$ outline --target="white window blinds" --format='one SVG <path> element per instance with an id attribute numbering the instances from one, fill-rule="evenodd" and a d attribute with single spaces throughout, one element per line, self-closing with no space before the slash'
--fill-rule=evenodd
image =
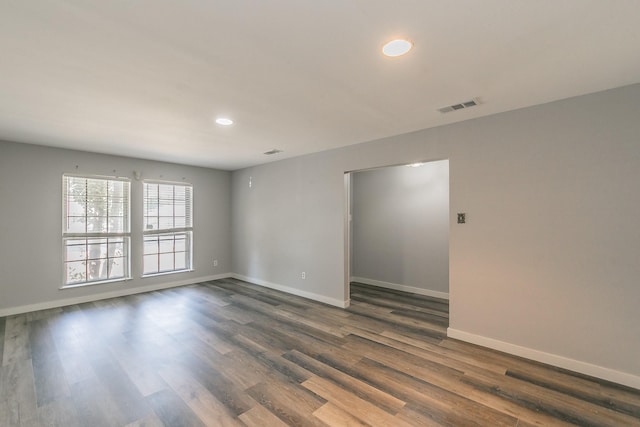
<path id="1" fill-rule="evenodd" d="M 125 279 L 130 277 L 129 259 L 130 247 L 130 183 L 127 179 L 63 175 L 63 206 L 64 286 L 73 286 Z"/>
<path id="2" fill-rule="evenodd" d="M 193 198 L 193 188 L 190 184 L 165 183 L 145 181 L 143 187 L 144 214 L 143 219 L 144 228 L 143 269 L 143 275 L 150 275 L 192 270 L 192 238 L 193 220 L 192 216 Z"/>

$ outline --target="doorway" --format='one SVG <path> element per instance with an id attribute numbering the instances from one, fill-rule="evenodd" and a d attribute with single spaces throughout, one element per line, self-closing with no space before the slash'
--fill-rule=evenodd
<path id="1" fill-rule="evenodd" d="M 449 160 L 439 160 L 416 164 L 393 166 L 349 172 L 345 176 L 345 300 L 350 302 L 351 294 L 350 282 L 354 281 L 368 285 L 444 299 L 449 297 Z"/>

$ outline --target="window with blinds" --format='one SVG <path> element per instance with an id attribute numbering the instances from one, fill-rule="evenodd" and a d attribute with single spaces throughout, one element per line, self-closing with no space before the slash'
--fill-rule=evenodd
<path id="1" fill-rule="evenodd" d="M 143 276 L 188 271 L 192 269 L 192 222 L 193 190 L 191 184 L 144 181 L 143 186 L 144 215 L 143 220 L 144 227 L 143 234 Z"/>
<path id="2" fill-rule="evenodd" d="M 68 287 L 130 279 L 130 180 L 112 177 L 96 177 L 69 175 L 64 174 L 63 179 L 63 243 L 64 271 L 63 286 Z"/>

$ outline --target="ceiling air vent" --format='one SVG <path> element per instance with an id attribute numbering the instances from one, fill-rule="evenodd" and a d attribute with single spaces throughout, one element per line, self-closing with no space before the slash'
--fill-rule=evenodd
<path id="1" fill-rule="evenodd" d="M 478 105 L 480 103 L 478 98 L 473 98 L 473 99 L 463 102 L 440 108 L 436 111 L 438 111 L 442 113 L 446 113 L 471 107 Z"/>
<path id="2" fill-rule="evenodd" d="M 276 154 L 281 153 L 284 151 L 282 150 L 277 149 L 273 149 L 263 153 L 266 155 L 272 155 Z"/>

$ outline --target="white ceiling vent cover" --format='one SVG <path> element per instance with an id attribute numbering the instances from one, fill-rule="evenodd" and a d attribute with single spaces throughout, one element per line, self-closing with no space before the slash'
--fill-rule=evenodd
<path id="1" fill-rule="evenodd" d="M 470 100 L 466 101 L 448 106 L 437 109 L 437 111 L 441 112 L 442 113 L 448 113 L 454 111 L 472 107 L 480 104 L 479 98 L 473 98 Z"/>

